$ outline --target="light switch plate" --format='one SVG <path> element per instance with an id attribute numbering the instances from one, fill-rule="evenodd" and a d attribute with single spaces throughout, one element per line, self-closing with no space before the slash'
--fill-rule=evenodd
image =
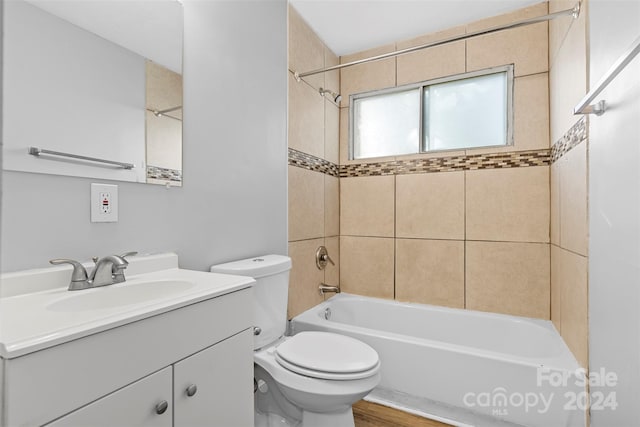
<path id="1" fill-rule="evenodd" d="M 118 186 L 116 185 L 91 183 L 91 222 L 118 222 Z"/>

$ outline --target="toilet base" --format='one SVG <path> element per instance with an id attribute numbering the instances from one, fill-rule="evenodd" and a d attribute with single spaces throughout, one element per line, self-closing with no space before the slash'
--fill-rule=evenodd
<path id="1" fill-rule="evenodd" d="M 350 406 L 347 410 L 342 412 L 319 413 L 307 411 L 303 411 L 303 418 L 301 427 L 355 427 L 352 409 Z"/>
<path id="2" fill-rule="evenodd" d="M 256 410 L 254 413 L 254 427 L 301 427 L 301 421 L 297 420 L 289 419 L 278 414 L 274 413 L 264 413 Z"/>
<path id="3" fill-rule="evenodd" d="M 304 412 L 302 421 L 287 418 L 275 413 L 264 413 L 257 411 L 255 413 L 255 427 L 355 427 L 353 415 L 351 408 L 341 413 L 326 413 Z"/>

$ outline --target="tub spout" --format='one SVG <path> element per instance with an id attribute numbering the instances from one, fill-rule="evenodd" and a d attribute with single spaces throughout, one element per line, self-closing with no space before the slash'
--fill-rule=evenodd
<path id="1" fill-rule="evenodd" d="M 340 288 L 337 286 L 331 286 L 324 283 L 319 284 L 319 291 L 321 295 L 323 295 L 328 292 L 336 293 L 340 293 Z"/>

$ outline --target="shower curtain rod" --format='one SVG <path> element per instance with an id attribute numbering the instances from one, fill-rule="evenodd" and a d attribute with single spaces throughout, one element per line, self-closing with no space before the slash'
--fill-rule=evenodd
<path id="1" fill-rule="evenodd" d="M 442 40 L 391 52 L 359 60 L 333 66 L 314 70 L 300 73 L 295 72 L 294 76 L 298 82 L 304 77 L 340 69 L 365 63 L 389 58 L 410 53 L 427 48 L 441 45 L 474 37 L 493 33 L 499 31 L 511 29 L 551 20 L 563 16 L 572 15 L 574 19 L 577 19 L 580 13 L 581 4 L 579 1 L 573 8 L 538 17 L 530 18 L 510 24 L 500 26 L 492 27 L 488 29 L 476 31 L 462 35 L 450 37 Z"/>

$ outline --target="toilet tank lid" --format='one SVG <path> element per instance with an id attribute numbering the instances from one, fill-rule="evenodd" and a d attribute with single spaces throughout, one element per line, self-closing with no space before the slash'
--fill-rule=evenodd
<path id="1" fill-rule="evenodd" d="M 260 256 L 211 266 L 210 272 L 248 276 L 255 279 L 280 273 L 291 269 L 291 259 L 287 256 L 271 254 L 271 255 Z"/>

